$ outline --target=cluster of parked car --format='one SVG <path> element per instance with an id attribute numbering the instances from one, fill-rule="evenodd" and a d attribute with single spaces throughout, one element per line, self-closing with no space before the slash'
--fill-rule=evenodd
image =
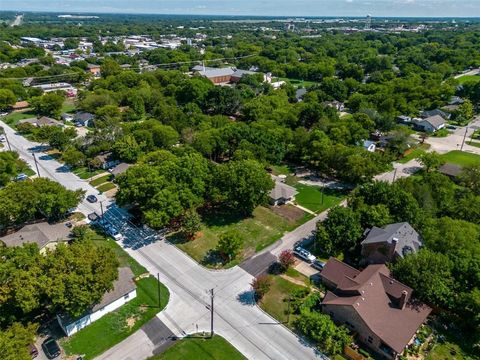
<path id="1" fill-rule="evenodd" d="M 300 246 L 296 246 L 293 251 L 294 254 L 300 258 L 304 260 L 310 264 L 310 266 L 320 271 L 324 268 L 325 264 L 325 263 L 321 261 L 316 259 L 316 257 L 307 250 L 303 248 Z"/>

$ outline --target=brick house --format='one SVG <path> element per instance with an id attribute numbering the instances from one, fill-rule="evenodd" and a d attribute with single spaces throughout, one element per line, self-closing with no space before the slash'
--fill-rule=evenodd
<path id="1" fill-rule="evenodd" d="M 320 274 L 323 283 L 333 291 L 327 291 L 322 303 L 322 311 L 330 316 L 337 323 L 346 325 L 356 336 L 356 340 L 363 344 L 385 359 L 395 359 L 402 354 L 405 347 L 413 341 L 417 330 L 424 322 L 432 310 L 429 307 L 411 298 L 412 289 L 392 278 L 389 270 L 384 264 L 371 265 L 360 271 L 334 258 L 330 258 Z"/>
<path id="2" fill-rule="evenodd" d="M 386 225 L 384 228 L 373 227 L 365 232 L 366 238 L 361 242 L 362 248 L 361 253 L 364 262 L 368 264 L 382 264 L 388 262 L 393 262 L 398 258 L 402 258 L 407 255 L 416 252 L 421 248 L 423 244 L 420 236 L 410 224 L 405 222 Z"/>

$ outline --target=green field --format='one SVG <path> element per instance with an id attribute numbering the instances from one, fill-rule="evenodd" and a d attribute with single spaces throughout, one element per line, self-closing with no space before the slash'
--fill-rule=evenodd
<path id="1" fill-rule="evenodd" d="M 34 118 L 37 116 L 33 113 L 29 112 L 13 112 L 6 116 L 3 120 L 5 123 L 13 127 L 17 126 L 16 125 L 19 121 L 25 119 Z"/>
<path id="2" fill-rule="evenodd" d="M 90 185 L 94 186 L 95 187 L 99 185 L 103 184 L 111 180 L 112 176 L 113 175 L 106 175 L 97 178 L 91 181 L 90 180 Z"/>
<path id="3" fill-rule="evenodd" d="M 299 193 L 295 196 L 295 200 L 299 205 L 308 209 L 316 213 L 321 212 L 331 207 L 336 205 L 341 202 L 345 195 L 344 193 L 337 190 L 327 188 L 323 189 L 318 186 L 313 186 L 297 183 L 295 186 Z M 323 203 L 322 200 L 322 191 L 323 193 Z"/>
<path id="4" fill-rule="evenodd" d="M 149 360 L 182 360 L 186 359 L 205 360 L 242 360 L 246 358 L 241 353 L 222 337 L 216 335 L 212 338 L 188 337 L 179 341 L 162 354 Z"/>
<path id="5" fill-rule="evenodd" d="M 480 155 L 464 152 L 457 150 L 455 150 L 442 155 L 441 156 L 441 157 L 445 162 L 450 163 L 456 164 L 462 166 L 480 165 Z"/>
<path id="6" fill-rule="evenodd" d="M 404 164 L 412 160 L 417 158 L 425 152 L 425 150 L 429 149 L 430 145 L 425 143 L 421 144 L 410 152 L 410 153 L 398 160 L 396 162 Z"/>
<path id="7" fill-rule="evenodd" d="M 271 81 L 284 81 L 294 86 L 294 87 L 307 88 L 314 85 L 318 84 L 318 82 L 289 78 L 284 77 L 280 77 L 273 80 Z"/>
<path id="8" fill-rule="evenodd" d="M 137 297 L 117 310 L 108 314 L 80 331 L 69 338 L 61 339 L 61 344 L 68 355 L 76 355 L 85 354 L 84 359 L 92 359 L 128 337 L 156 315 L 168 303 L 169 293 L 166 287 L 160 283 L 160 295 L 161 299 L 159 308 L 158 289 L 158 282 L 154 277 L 150 276 L 142 279 L 136 282 L 137 288 Z M 114 251 L 121 266 L 130 266 L 133 273 L 137 276 L 146 272 L 146 270 L 132 258 L 112 240 L 106 240 L 101 236 L 97 235 L 93 235 L 93 239 L 96 245 L 110 248 Z"/>
<path id="9" fill-rule="evenodd" d="M 87 179 L 100 174 L 105 173 L 105 170 L 101 169 L 94 170 L 90 171 L 85 167 L 80 167 L 82 168 L 77 168 L 73 170 L 73 173 L 77 175 L 80 179 Z"/>
<path id="10" fill-rule="evenodd" d="M 462 84 L 469 82 L 473 83 L 478 82 L 480 82 L 480 75 L 466 75 L 456 79 Z"/>
<path id="11" fill-rule="evenodd" d="M 208 266 L 219 266 L 218 262 L 212 262 L 208 252 L 215 249 L 219 240 L 219 236 L 228 230 L 233 229 L 237 230 L 243 238 L 244 242 L 243 246 L 237 258 L 224 266 L 229 267 L 234 266 L 244 259 L 263 249 L 281 238 L 284 233 L 292 230 L 302 223 L 308 220 L 312 216 L 307 214 L 295 221 L 286 218 L 273 212 L 271 209 L 260 206 L 255 209 L 252 217 L 245 217 L 233 214 L 231 212 L 221 213 L 217 212 L 212 214 L 203 216 L 203 226 L 200 236 L 194 240 L 185 242 L 182 238 L 178 239 L 172 238 L 169 240 L 176 243 L 178 247 L 197 261 Z"/>
<path id="12" fill-rule="evenodd" d="M 97 190 L 100 192 L 105 192 L 113 189 L 116 188 L 115 184 L 111 183 L 112 182 L 107 182 L 97 187 Z"/>
<path id="13" fill-rule="evenodd" d="M 73 100 L 69 99 L 68 99 L 64 101 L 61 111 L 63 113 L 71 113 L 75 112 L 76 108 L 75 104 L 74 104 Z"/>

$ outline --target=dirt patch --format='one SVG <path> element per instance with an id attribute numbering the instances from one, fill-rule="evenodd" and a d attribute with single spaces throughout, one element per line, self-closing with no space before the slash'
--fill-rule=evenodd
<path id="1" fill-rule="evenodd" d="M 273 206 L 269 208 L 275 213 L 285 218 L 290 221 L 295 222 L 300 219 L 305 215 L 304 211 L 292 205 L 288 204 L 287 205 Z"/>
<path id="2" fill-rule="evenodd" d="M 135 324 L 138 319 L 138 317 L 136 316 L 132 317 L 130 317 L 126 319 L 126 323 L 129 328 L 131 329 Z"/>

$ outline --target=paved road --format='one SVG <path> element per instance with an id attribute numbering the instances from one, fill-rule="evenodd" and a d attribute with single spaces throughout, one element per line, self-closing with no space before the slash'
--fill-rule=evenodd
<path id="1" fill-rule="evenodd" d="M 459 74 L 453 77 L 456 79 L 457 79 L 464 76 L 471 76 L 476 75 L 480 73 L 480 69 L 474 69 L 467 72 Z"/>
<path id="2" fill-rule="evenodd" d="M 239 267 L 223 271 L 210 271 L 205 269 L 173 245 L 157 239 L 151 239 L 151 233 L 144 229 L 137 229 L 124 218 L 124 225 L 121 229 L 126 238 L 123 244 L 127 252 L 154 275 L 159 273 L 161 282 L 169 288 L 171 297 L 166 309 L 157 315 L 159 321 L 152 325 L 153 329 L 159 328 L 162 333 L 168 330 L 177 336 L 182 337 L 188 334 L 204 331 L 208 332 L 210 328 L 209 296 L 206 291 L 213 288 L 215 295 L 214 315 L 215 331 L 226 339 L 249 359 L 290 359 L 297 358 L 308 359 L 323 358 L 320 354 L 259 308 L 254 303 L 250 284 L 253 278 L 248 272 Z M 110 221 L 121 222 L 124 215 L 87 183 L 69 172 L 63 170 L 62 165 L 41 151 L 38 144 L 29 141 L 16 133 L 8 126 L 0 121 L 8 137 L 11 146 L 35 170 L 33 151 L 36 155 L 41 176 L 55 180 L 72 190 L 83 189 L 89 194 L 96 194 L 103 202 Z M 168 336 L 154 337 L 152 329 L 143 328 L 98 358 L 100 359 L 144 359 L 152 356 L 165 341 Z M 85 201 L 79 205 L 78 209 L 85 214 L 93 212 L 101 213 L 99 203 L 91 204 Z M 312 232 L 304 226 L 299 232 Z M 142 246 L 134 246 L 133 241 L 140 241 Z"/>
<path id="3" fill-rule="evenodd" d="M 10 26 L 12 27 L 19 26 L 22 24 L 23 18 L 24 15 L 17 15 L 15 19 L 11 24 Z"/>

